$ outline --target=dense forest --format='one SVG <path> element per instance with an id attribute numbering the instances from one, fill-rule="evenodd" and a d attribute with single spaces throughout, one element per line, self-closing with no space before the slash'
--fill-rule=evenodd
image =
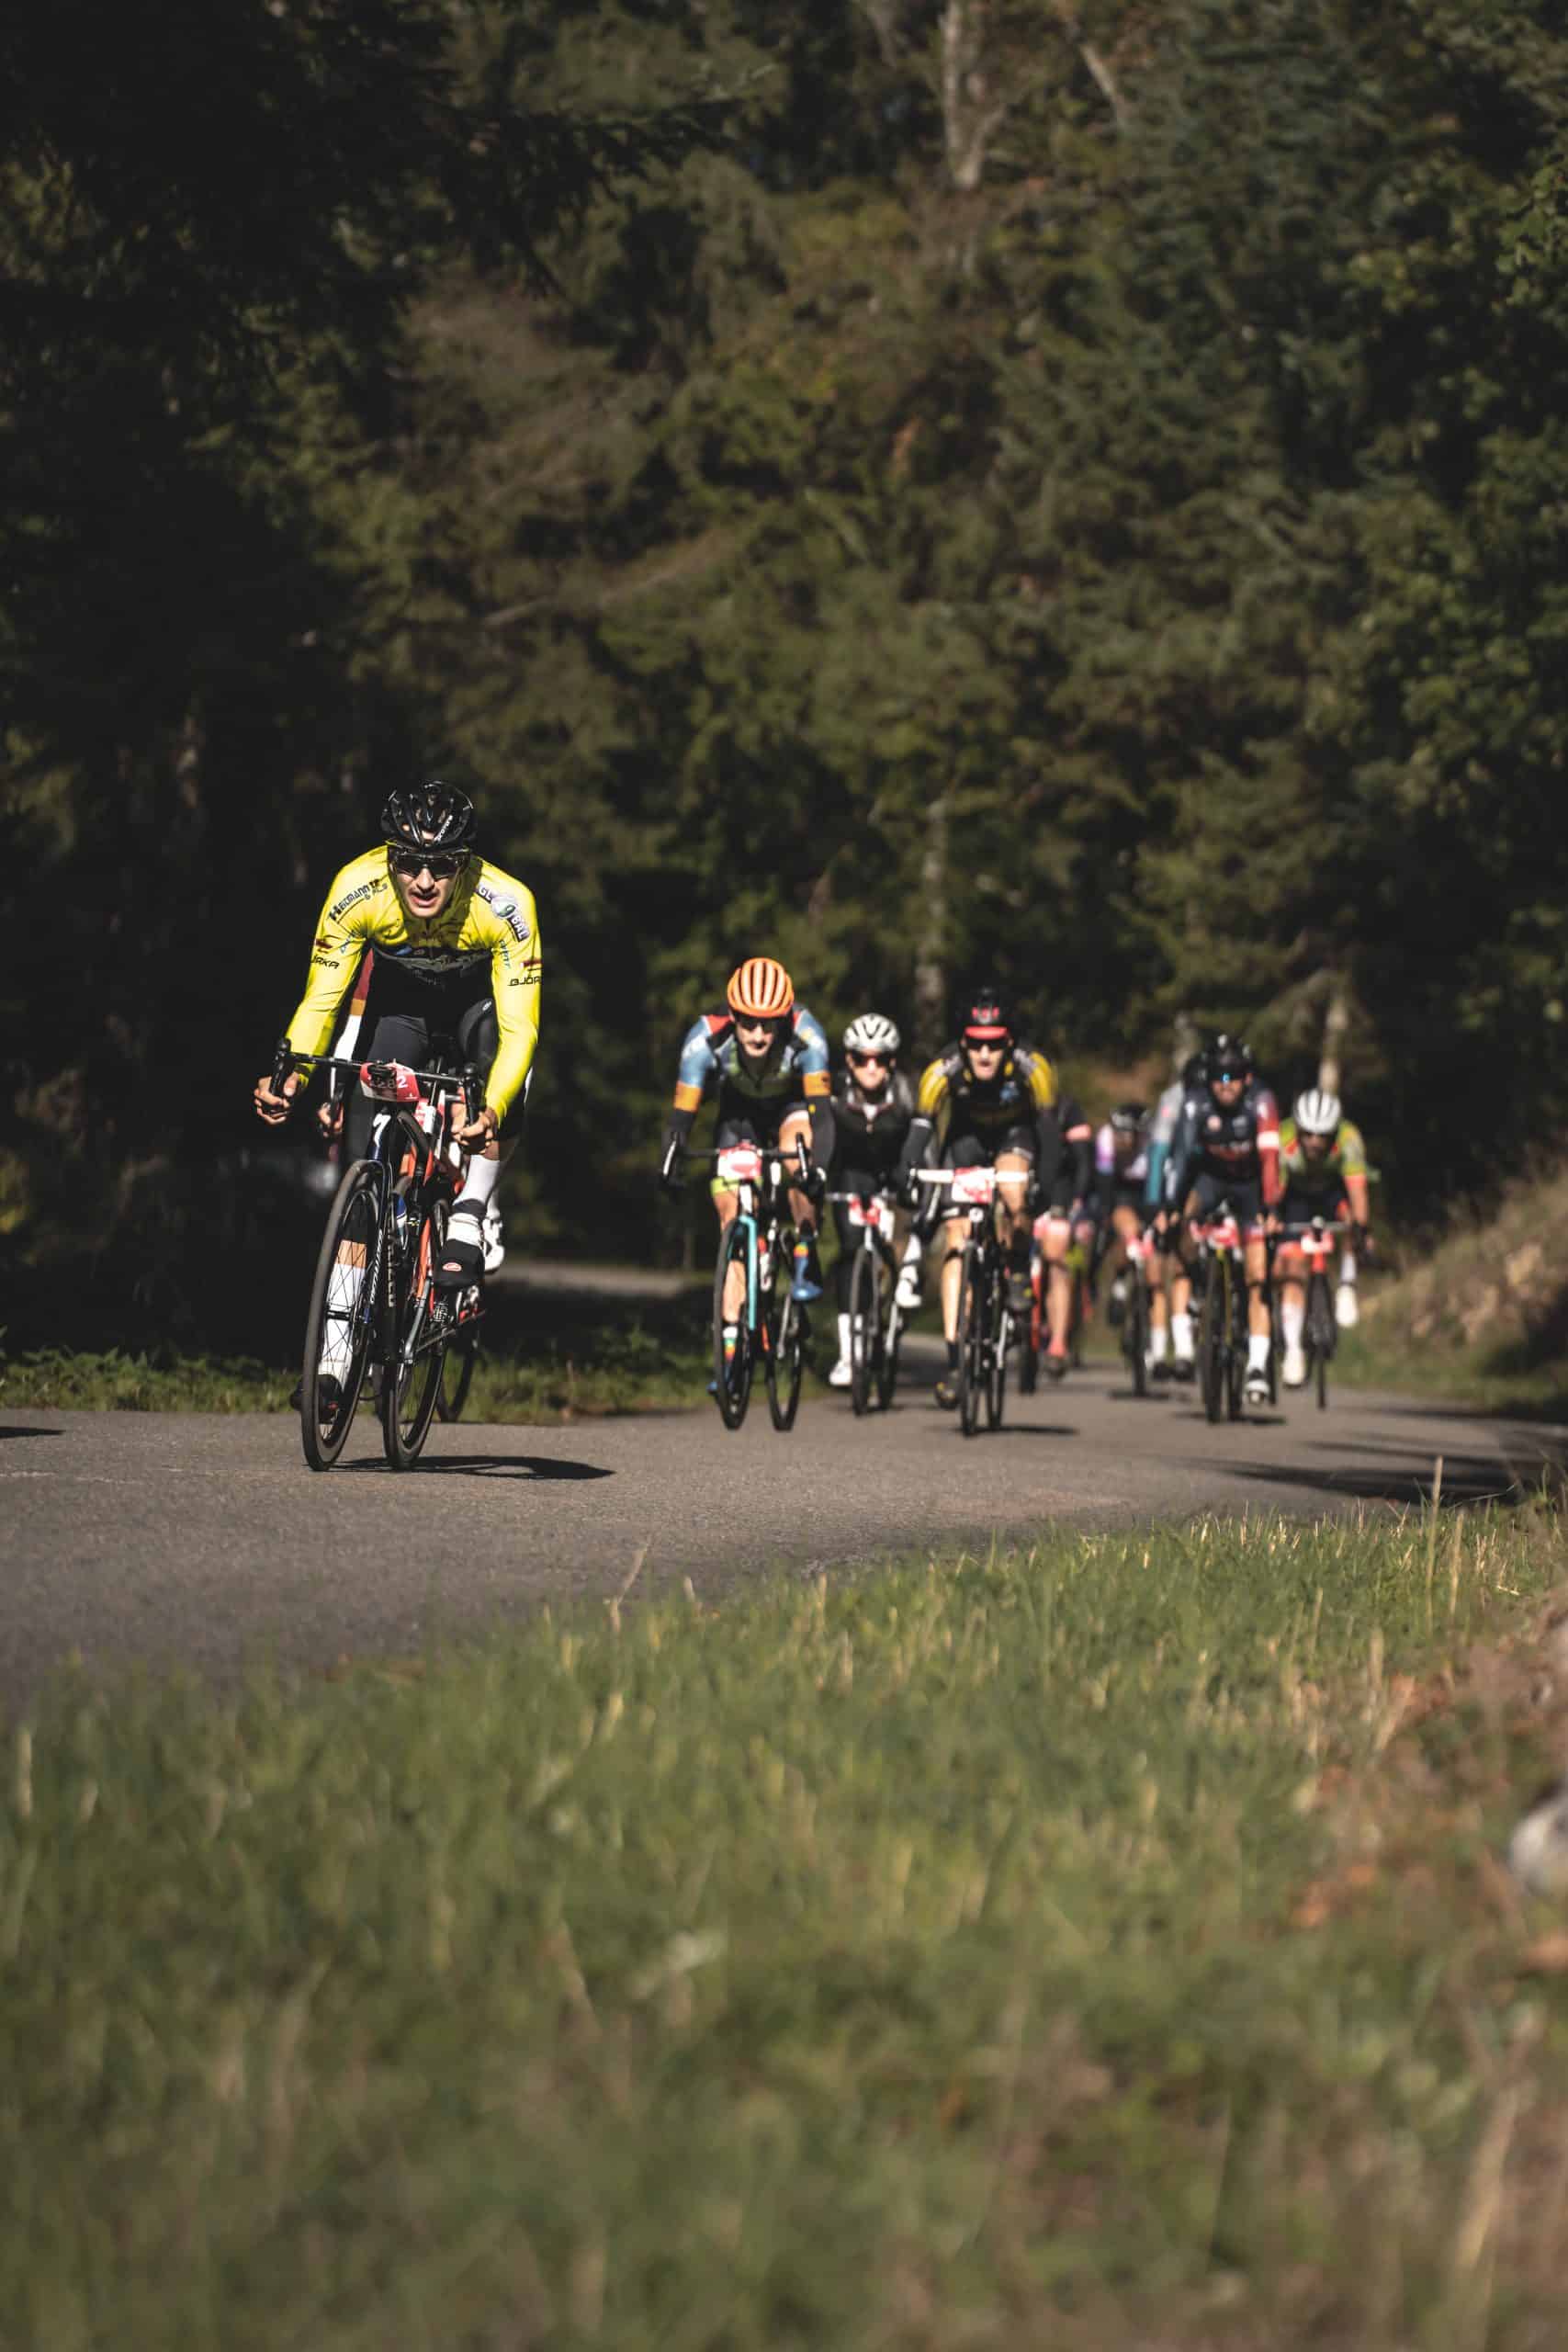
<path id="1" fill-rule="evenodd" d="M 216 1213 L 257 1182 L 248 1092 L 301 985 L 313 918 L 336 864 L 370 842 L 391 783 L 439 772 L 480 799 L 486 851 L 536 890 L 546 944 L 544 1046 L 513 1216 L 535 1244 L 669 1254 L 678 1236 L 649 1182 L 679 1032 L 742 952 L 777 952 L 829 1023 L 874 1002 L 934 1050 L 959 983 L 984 966 L 1014 990 L 1034 1035 L 1080 1071 L 1160 1068 L 1183 1019 L 1243 1027 L 1287 1088 L 1314 1069 L 1326 1023 L 1342 1021 L 1346 1092 L 1405 1213 L 1426 1216 L 1552 1141 L 1568 1101 L 1568 31 L 1549 0 L 57 0 L 0 26 L 0 710 L 6 762 L 0 1222 L 14 1286 L 67 1249 L 152 1312 L 165 1300 L 146 1270 L 210 1260 Z"/>

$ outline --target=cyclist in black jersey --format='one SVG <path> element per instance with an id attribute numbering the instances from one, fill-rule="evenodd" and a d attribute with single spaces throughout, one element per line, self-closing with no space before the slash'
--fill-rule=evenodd
<path id="1" fill-rule="evenodd" d="M 975 989 L 966 1004 L 960 1037 L 922 1073 L 900 1178 L 913 1192 L 916 1169 L 938 1154 L 943 1166 L 992 1165 L 998 1173 L 997 1227 L 1009 1258 L 1010 1296 L 1015 1312 L 1027 1316 L 1032 1305 L 1029 1263 L 1031 1231 L 1026 1202 L 1032 1172 L 1049 1193 L 1057 1177 L 1061 1143 L 1055 1076 L 1047 1058 L 1016 1039 L 1010 1012 L 994 986 Z M 936 1402 L 947 1409 L 957 1405 L 957 1295 L 968 1223 L 966 1212 L 953 1217 L 938 1203 L 945 1238 L 942 1285 L 947 1372 L 935 1386 Z"/>
<path id="2" fill-rule="evenodd" d="M 853 1019 L 843 1032 L 844 1065 L 836 1076 L 832 1097 L 836 1149 L 829 1183 L 834 1192 L 872 1193 L 893 1192 L 915 1109 L 914 1092 L 908 1079 L 896 1066 L 901 1039 L 895 1023 L 875 1012 Z M 833 1203 L 840 1253 L 836 1270 L 839 1356 L 829 1375 L 829 1385 L 840 1388 L 851 1385 L 850 1285 L 858 1238 L 846 1204 Z M 912 1234 L 908 1239 L 918 1274 L 920 1244 Z M 908 1300 L 901 1269 L 901 1304 Z"/>

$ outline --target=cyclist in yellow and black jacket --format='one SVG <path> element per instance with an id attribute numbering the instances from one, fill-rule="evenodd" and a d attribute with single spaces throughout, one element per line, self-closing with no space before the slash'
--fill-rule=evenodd
<path id="1" fill-rule="evenodd" d="M 1047 1058 L 1017 1040 L 1010 1013 L 997 989 L 987 985 L 972 991 L 957 1041 L 925 1069 L 918 1088 L 916 1112 L 901 1159 L 899 1177 L 908 1189 L 937 1193 L 941 1188 L 917 1186 L 914 1172 L 920 1166 L 992 1165 L 1010 1180 L 998 1185 L 998 1231 L 1009 1259 L 1011 1304 L 1021 1315 L 1030 1310 L 1028 1185 L 1032 1172 L 1048 1193 L 1055 1185 L 1062 1148 L 1056 1078 Z M 962 1252 L 967 1229 L 967 1217 L 947 1216 L 940 1200 L 933 1214 L 942 1226 L 943 1253 L 940 1277 L 948 1370 L 936 1385 L 936 1401 L 947 1408 L 957 1403 L 957 1311 Z"/>
<path id="2" fill-rule="evenodd" d="M 368 953 L 375 960 L 363 1024 L 364 1058 L 422 1066 L 434 1043 L 483 1074 L 484 1105 L 457 1133 L 471 1152 L 462 1194 L 450 1217 L 437 1283 L 458 1288 L 480 1278 L 485 1267 L 485 1218 L 501 1172 L 520 1131 L 538 1033 L 541 957 L 536 910 L 531 891 L 474 852 L 475 813 L 467 795 L 437 780 L 389 796 L 382 813 L 386 842 L 348 864 L 335 877 L 317 925 L 305 994 L 288 1025 L 285 1040 L 304 1064 L 328 1048 L 335 1018 Z M 254 1089 L 258 1114 L 274 1125 L 286 1118 L 300 1080 L 291 1075 L 278 1095 L 265 1077 Z M 372 1110 L 356 1091 L 350 1096 L 348 1147 L 360 1157 Z M 322 1124 L 335 1129 L 342 1105 L 323 1105 Z"/>

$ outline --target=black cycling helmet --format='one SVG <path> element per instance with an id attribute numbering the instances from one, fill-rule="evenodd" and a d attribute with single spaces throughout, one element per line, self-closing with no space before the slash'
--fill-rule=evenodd
<path id="1" fill-rule="evenodd" d="M 1010 1008 L 998 989 L 986 981 L 971 990 L 964 1007 L 962 1031 L 964 1041 L 974 1043 L 1007 1043 L 1012 1036 L 1012 1017 Z"/>
<path id="2" fill-rule="evenodd" d="M 1116 1106 L 1111 1114 L 1110 1124 L 1114 1133 L 1122 1136 L 1134 1136 L 1142 1134 L 1148 1121 L 1147 1106 L 1140 1102 L 1127 1102 Z"/>
<path id="3" fill-rule="evenodd" d="M 388 798 L 381 812 L 384 835 L 389 847 L 448 852 L 470 849 L 476 828 L 474 806 L 465 793 L 434 778 L 408 790 L 394 791 Z"/>
<path id="4" fill-rule="evenodd" d="M 1255 1067 L 1251 1049 L 1246 1043 L 1223 1031 L 1211 1041 L 1204 1057 L 1205 1080 L 1211 1085 L 1225 1078 L 1251 1079 Z"/>

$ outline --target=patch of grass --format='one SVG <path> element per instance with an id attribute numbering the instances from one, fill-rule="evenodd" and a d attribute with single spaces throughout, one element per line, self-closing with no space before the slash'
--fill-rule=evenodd
<path id="1" fill-rule="evenodd" d="M 1540 1941 L 1490 1858 L 1562 1726 L 1529 1628 L 1562 1569 L 1563 1527 L 1543 1507 L 1516 1513 L 1052 1537 L 1029 1549 L 773 1586 L 713 1611 L 682 1599 L 539 1619 L 485 1645 L 220 1699 L 190 1685 L 99 1694 L 68 1682 L 6 1739 L 0 1791 L 0 2306 L 16 2344 L 672 2346 L 1547 2346 L 1560 2330 L 1568 2013 Z"/>
<path id="2" fill-rule="evenodd" d="M 634 1319 L 621 1329 L 609 1322 L 577 1329 L 542 1330 L 525 1339 L 513 1330 L 503 1350 L 487 1347 L 479 1356 L 464 1417 L 468 1421 L 537 1425 L 578 1417 L 690 1406 L 703 1402 L 709 1366 L 706 1350 L 683 1333 L 659 1333 Z M 254 1359 L 56 1350 L 0 1359 L 0 1408 L 239 1412 L 288 1410 L 299 1366 L 273 1367 Z"/>

